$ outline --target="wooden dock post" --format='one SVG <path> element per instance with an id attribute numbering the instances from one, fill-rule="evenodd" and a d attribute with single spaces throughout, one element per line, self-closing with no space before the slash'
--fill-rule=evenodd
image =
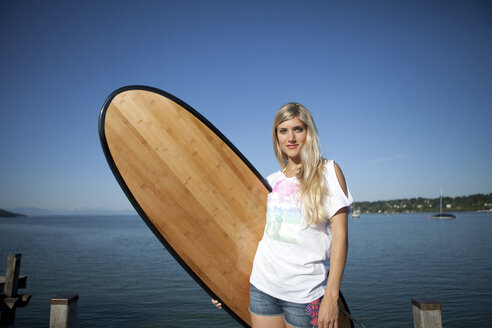
<path id="1" fill-rule="evenodd" d="M 441 304 L 431 299 L 411 299 L 412 304 L 414 323 L 414 328 L 442 328 L 442 320 L 441 316 L 442 306 Z"/>
<path id="2" fill-rule="evenodd" d="M 27 277 L 19 277 L 21 258 L 21 254 L 9 254 L 7 258 L 6 275 L 0 277 L 0 287 L 3 287 L 3 292 L 0 296 L 0 310 L 1 314 L 0 321 L 0 326 L 7 326 L 15 322 L 15 312 L 17 307 L 23 307 L 27 305 L 32 295 L 18 295 L 18 288 L 25 288 Z"/>
<path id="3" fill-rule="evenodd" d="M 77 305 L 79 296 L 76 294 L 74 295 L 59 295 L 51 299 L 50 322 L 49 328 L 75 328 L 77 324 Z"/>

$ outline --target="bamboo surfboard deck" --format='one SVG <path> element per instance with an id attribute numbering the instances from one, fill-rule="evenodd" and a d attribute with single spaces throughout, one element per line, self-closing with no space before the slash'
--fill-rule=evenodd
<path id="1" fill-rule="evenodd" d="M 110 95 L 103 106 L 99 119 L 99 132 L 102 146 L 111 170 L 128 198 L 144 221 L 173 256 L 204 290 L 212 297 L 220 300 L 225 310 L 243 326 L 250 326 L 249 303 L 249 278 L 256 249 L 264 230 L 266 210 L 266 201 L 270 188 L 267 182 L 240 152 L 209 122 L 195 110 L 179 99 L 161 90 L 144 86 L 128 86 L 117 90 Z M 352 323 L 341 314 L 339 327 L 352 327 Z M 339 306 L 349 311 L 342 296 Z"/>

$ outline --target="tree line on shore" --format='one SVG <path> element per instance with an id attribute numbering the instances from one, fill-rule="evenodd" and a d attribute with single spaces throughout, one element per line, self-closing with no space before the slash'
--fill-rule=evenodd
<path id="1" fill-rule="evenodd" d="M 417 197 L 419 198 L 402 199 L 370 202 L 366 201 L 360 202 L 356 202 L 355 207 L 357 209 L 362 213 L 401 213 L 424 212 L 439 212 L 439 198 L 427 198 Z M 492 211 L 492 193 L 488 194 L 476 194 L 467 196 L 453 197 L 442 197 L 442 208 L 443 212 L 470 211 Z"/>

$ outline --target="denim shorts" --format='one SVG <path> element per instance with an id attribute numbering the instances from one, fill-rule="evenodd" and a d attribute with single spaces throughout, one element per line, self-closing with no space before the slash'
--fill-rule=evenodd
<path id="1" fill-rule="evenodd" d="M 249 312 L 259 316 L 278 316 L 283 315 L 285 320 L 290 326 L 298 328 L 306 328 L 317 327 L 318 321 L 319 306 L 321 302 L 322 298 L 316 300 L 310 303 L 295 303 L 281 300 L 271 296 L 259 290 L 251 284 L 250 287 L 250 299 Z"/>

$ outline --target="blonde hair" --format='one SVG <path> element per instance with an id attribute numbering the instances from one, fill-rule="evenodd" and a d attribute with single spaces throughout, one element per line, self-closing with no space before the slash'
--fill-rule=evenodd
<path id="1" fill-rule="evenodd" d="M 288 157 L 281 150 L 277 135 L 277 127 L 283 122 L 297 117 L 300 121 L 304 123 L 306 130 L 306 139 L 300 153 L 302 163 L 302 167 L 296 176 L 302 185 L 301 197 L 303 208 L 303 214 L 307 224 L 316 224 L 327 221 L 327 213 L 324 205 L 326 197 L 329 191 L 324 176 L 324 169 L 325 161 L 320 154 L 318 133 L 313 119 L 309 111 L 305 107 L 298 103 L 288 103 L 280 108 L 274 119 L 273 126 L 273 142 L 275 155 L 281 167 L 285 167 L 288 163 Z"/>

